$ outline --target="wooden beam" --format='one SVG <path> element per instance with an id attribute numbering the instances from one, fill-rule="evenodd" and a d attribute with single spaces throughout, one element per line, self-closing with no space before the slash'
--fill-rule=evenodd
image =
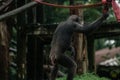
<path id="1" fill-rule="evenodd" d="M 2 15 L 0 15 L 0 21 L 6 19 L 15 15 L 28 9 L 29 8 L 30 8 L 36 5 L 38 3 L 34 1 L 33 1 L 29 3 L 24 5 L 24 6 L 18 8 L 8 12 Z"/>
<path id="2" fill-rule="evenodd" d="M 108 22 L 110 23 L 105 23 L 101 25 L 99 29 L 98 29 L 93 33 L 106 32 L 111 32 L 116 31 L 120 31 L 120 23 L 114 22 Z"/>
<path id="3" fill-rule="evenodd" d="M 120 32 L 105 32 L 103 33 L 94 33 L 93 35 L 95 40 L 96 39 L 103 38 L 116 36 L 120 36 Z"/>
<path id="4" fill-rule="evenodd" d="M 113 22 L 115 23 L 110 22 L 109 24 L 104 24 L 97 30 L 91 35 L 93 35 L 95 39 L 102 38 L 115 36 L 119 36 L 120 34 L 120 25 L 119 27 L 120 23 Z"/>

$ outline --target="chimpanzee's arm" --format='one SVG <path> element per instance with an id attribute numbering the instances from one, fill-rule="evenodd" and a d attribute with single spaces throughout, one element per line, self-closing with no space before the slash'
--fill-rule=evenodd
<path id="1" fill-rule="evenodd" d="M 106 14 L 104 14 L 99 18 L 90 24 L 82 27 L 79 25 L 81 24 L 75 23 L 76 25 L 76 31 L 79 32 L 87 33 L 90 32 L 95 29 L 99 27 L 108 16 L 107 12 Z"/>

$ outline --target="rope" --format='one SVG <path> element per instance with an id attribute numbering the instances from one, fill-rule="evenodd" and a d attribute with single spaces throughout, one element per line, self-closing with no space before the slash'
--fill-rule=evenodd
<path id="1" fill-rule="evenodd" d="M 85 5 L 81 5 L 71 6 L 67 6 L 54 4 L 45 2 L 38 0 L 33 0 L 39 3 L 44 5 L 56 7 L 61 8 L 85 8 L 96 7 L 104 5 L 102 3 L 102 2 L 94 4 Z"/>

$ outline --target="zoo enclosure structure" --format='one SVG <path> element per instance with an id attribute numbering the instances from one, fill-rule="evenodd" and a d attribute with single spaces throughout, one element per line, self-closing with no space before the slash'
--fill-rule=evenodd
<path id="1" fill-rule="evenodd" d="M 17 63 L 18 69 L 17 73 L 18 79 L 16 80 L 25 80 L 25 76 L 27 76 L 27 80 L 36 80 L 43 79 L 43 72 L 44 74 L 43 67 L 44 60 L 43 59 L 44 49 L 44 45 L 49 45 L 51 40 L 52 34 L 52 33 L 57 25 L 58 24 L 45 24 L 44 21 L 45 17 L 44 16 L 44 6 L 40 4 L 40 5 L 34 7 L 22 13 L 20 13 L 14 18 L 16 19 L 15 21 L 17 28 L 16 26 L 17 32 Z M 92 36 L 88 36 L 87 38 L 88 43 L 87 47 L 88 51 L 88 56 L 89 64 L 92 64 L 89 67 L 90 70 L 93 71 L 95 67 L 94 62 L 94 51 L 93 49 L 94 39 L 103 37 L 114 36 L 120 35 L 120 31 L 119 31 L 115 29 L 120 29 L 119 24 L 120 23 L 114 23 L 112 24 L 108 24 L 102 25 L 100 29 L 93 34 Z M 24 5 L 25 4 L 31 1 L 32 0 L 22 0 L 22 2 L 19 0 L 15 0 L 13 3 L 15 8 L 17 8 Z M 27 48 L 27 52 L 26 50 Z M 27 69 L 27 73 L 26 71 Z M 116 27 L 113 27 L 114 26 Z M 106 32 L 107 31 L 109 32 Z"/>

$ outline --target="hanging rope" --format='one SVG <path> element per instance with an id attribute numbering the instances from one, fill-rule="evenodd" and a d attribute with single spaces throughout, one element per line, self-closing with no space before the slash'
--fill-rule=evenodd
<path id="1" fill-rule="evenodd" d="M 68 6 L 61 5 L 55 4 L 44 2 L 40 0 L 33 0 L 39 3 L 44 5 L 56 7 L 61 8 L 85 8 L 96 7 L 104 5 L 102 3 L 102 2 L 94 4 L 84 5 L 80 5 Z"/>
<path id="2" fill-rule="evenodd" d="M 49 6 L 58 7 L 58 8 L 74 8 L 75 9 L 75 8 L 90 8 L 91 7 L 95 8 L 95 7 L 99 7 L 99 6 L 105 6 L 106 4 L 104 4 L 101 2 L 100 3 L 96 3 L 96 4 L 89 4 L 89 5 L 64 6 L 64 5 L 51 4 L 52 3 L 42 2 L 42 0 L 40 1 L 40 0 L 35 0 L 23 6 L 8 12 L 7 13 L 0 15 L 0 21 L 7 18 L 15 15 L 39 3 L 41 4 Z M 107 8 L 104 9 L 107 10 Z M 109 0 L 108 1 L 109 1 Z M 111 1 L 111 0 L 110 0 Z M 106 12 L 106 11 L 105 12 Z"/>

